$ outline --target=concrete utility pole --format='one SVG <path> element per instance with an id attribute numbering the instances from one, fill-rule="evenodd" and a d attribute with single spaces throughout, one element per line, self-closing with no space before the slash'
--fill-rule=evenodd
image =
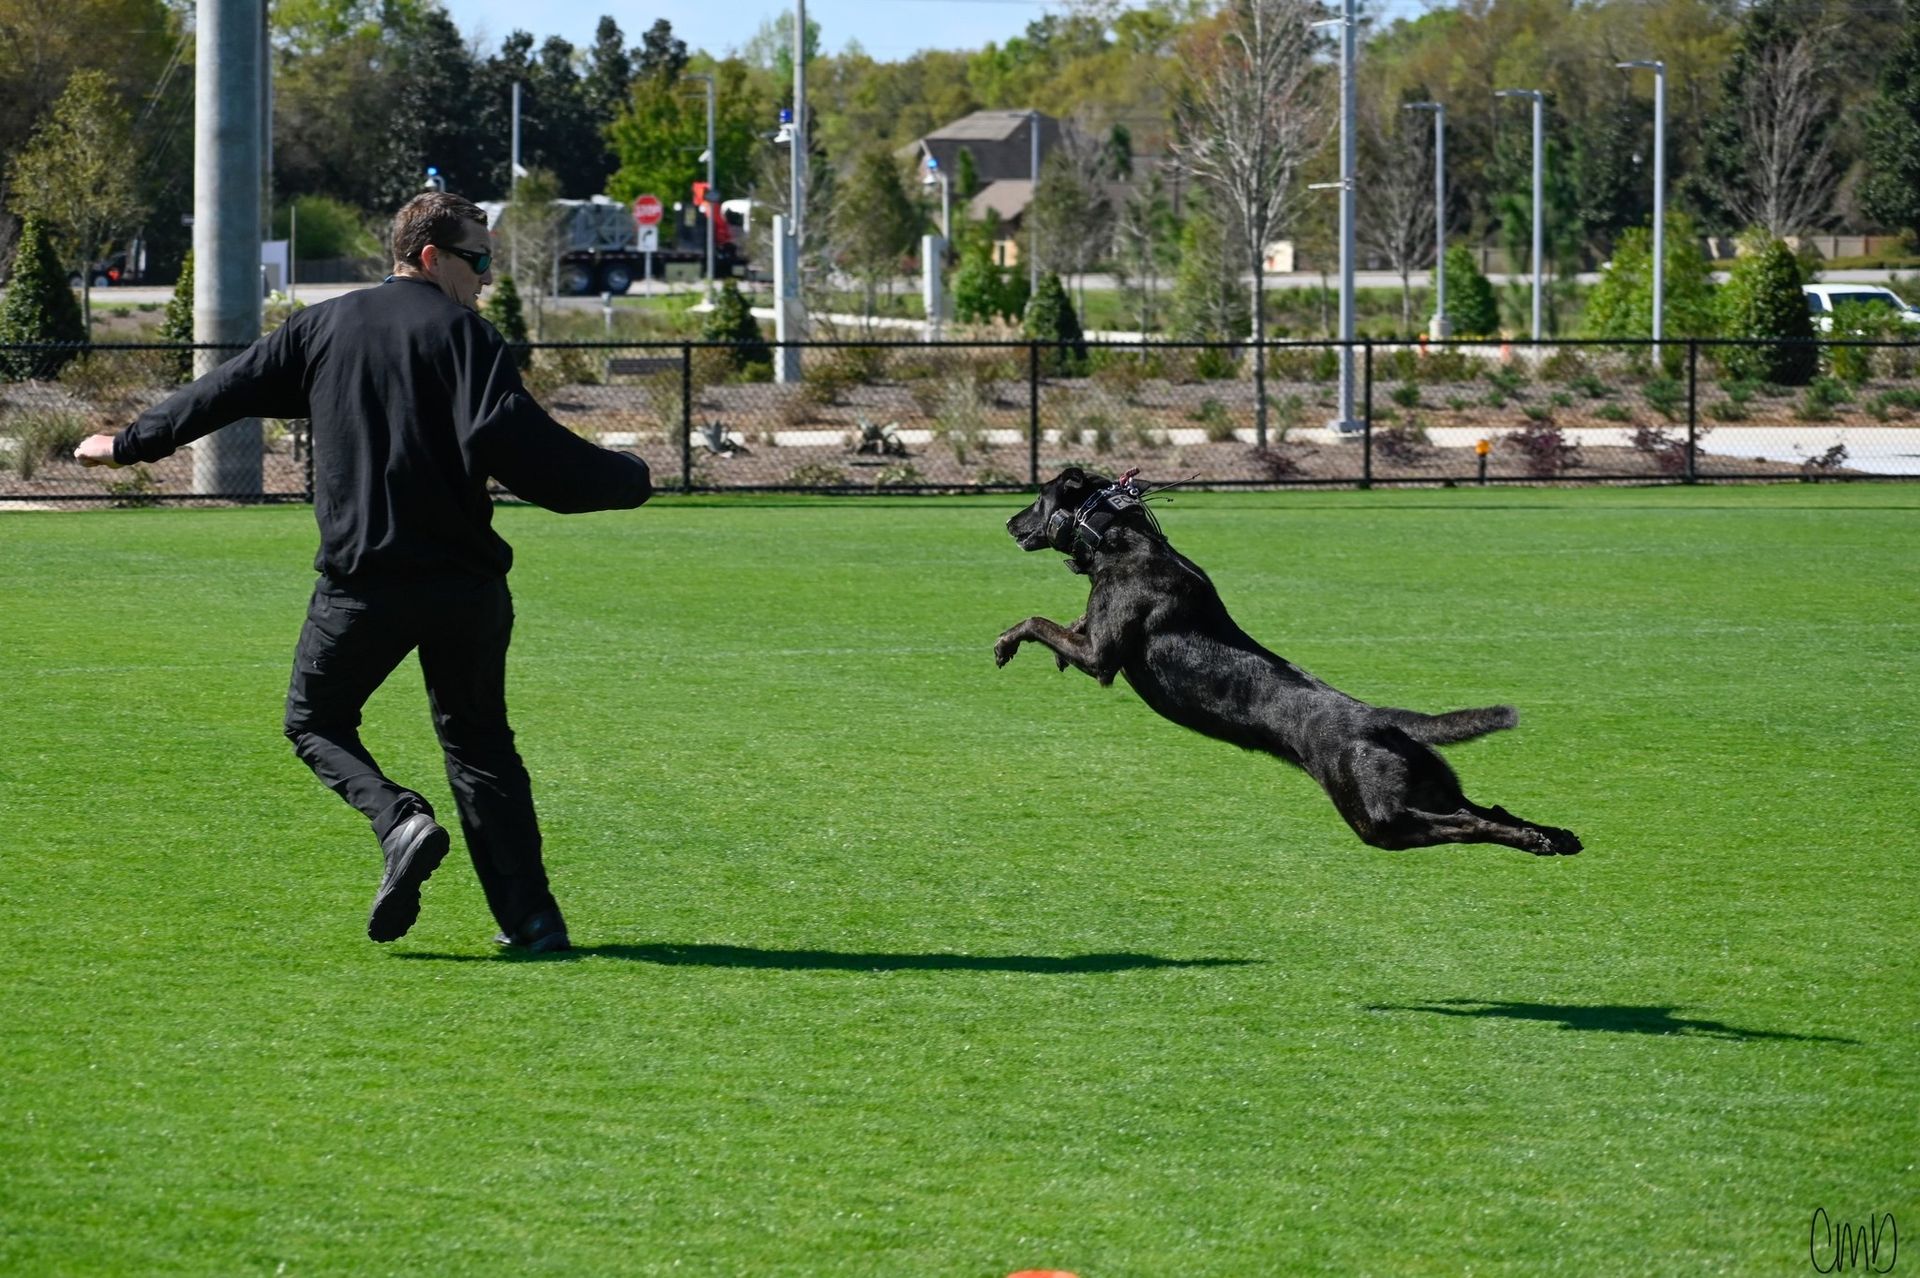
<path id="1" fill-rule="evenodd" d="M 1654 208 L 1653 213 L 1652 286 L 1653 292 L 1652 338 L 1656 342 L 1663 340 L 1664 284 L 1665 97 L 1665 63 L 1657 60 L 1632 60 L 1615 64 L 1618 69 L 1652 69 L 1655 74 Z"/>
<path id="2" fill-rule="evenodd" d="M 1436 340 L 1443 340 L 1450 336 L 1450 324 L 1445 303 L 1444 263 L 1446 243 L 1445 125 L 1446 111 L 1444 103 L 1432 102 L 1406 104 L 1405 109 L 1411 111 L 1432 111 L 1435 118 L 1435 216 L 1436 252 L 1434 274 L 1435 311 L 1429 327 L 1429 336 Z"/>
<path id="3" fill-rule="evenodd" d="M 267 0 L 261 0 L 260 47 L 261 103 L 262 197 L 260 237 L 263 243 L 272 239 L 271 228 L 273 196 L 273 142 L 272 127 L 274 104 L 274 89 L 269 22 L 270 7 Z"/>
<path id="4" fill-rule="evenodd" d="M 1341 29 L 1340 97 L 1341 103 L 1340 176 L 1338 182 L 1310 184 L 1309 189 L 1337 189 L 1340 193 L 1339 218 L 1340 268 L 1339 328 L 1340 332 L 1338 418 L 1330 425 L 1336 432 L 1349 433 L 1363 429 L 1354 412 L 1355 268 L 1355 205 L 1357 108 L 1356 103 L 1355 63 L 1358 19 L 1355 0 L 1342 0 L 1342 17 L 1314 23 L 1314 27 L 1337 26 Z"/>
<path id="5" fill-rule="evenodd" d="M 1542 282 L 1544 247 L 1543 143 L 1544 139 L 1544 93 L 1539 90 L 1497 90 L 1494 96 L 1531 99 L 1532 105 L 1532 338 L 1539 341 L 1543 334 L 1543 299 Z"/>
<path id="6" fill-rule="evenodd" d="M 194 322 L 195 341 L 243 347 L 258 339 L 262 322 L 260 256 L 262 177 L 262 66 L 264 10 L 258 0 L 198 0 L 196 22 L 195 211 L 193 233 L 195 263 Z M 205 494 L 258 495 L 263 491 L 262 441 L 259 420 L 246 418 L 193 444 L 193 492 Z M 236 351 L 195 351 L 194 373 L 201 376 L 234 355 Z"/>
<path id="7" fill-rule="evenodd" d="M 787 216 L 774 218 L 772 244 L 775 292 L 776 338 L 775 381 L 782 384 L 798 383 L 802 376 L 800 340 L 804 340 L 806 326 L 801 276 L 806 178 L 805 80 L 806 48 L 805 0 L 795 0 L 792 56 L 794 67 L 792 119 L 786 127 L 790 148 L 790 207 Z"/>

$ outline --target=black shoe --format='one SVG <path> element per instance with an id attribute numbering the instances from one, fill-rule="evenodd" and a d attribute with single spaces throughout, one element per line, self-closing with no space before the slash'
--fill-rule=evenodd
<path id="1" fill-rule="evenodd" d="M 513 929 L 502 931 L 493 938 L 496 945 L 533 954 L 553 953 L 570 949 L 570 943 L 563 918 L 557 908 L 538 911 Z"/>
<path id="2" fill-rule="evenodd" d="M 374 942 L 388 942 L 405 935 L 419 915 L 421 887 L 446 856 L 450 846 L 449 834 L 428 813 L 418 812 L 402 821 L 382 840 L 386 866 L 368 921 L 368 935 Z"/>

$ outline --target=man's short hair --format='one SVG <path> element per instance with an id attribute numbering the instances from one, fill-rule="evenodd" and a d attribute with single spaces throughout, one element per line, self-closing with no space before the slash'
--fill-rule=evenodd
<path id="1" fill-rule="evenodd" d="M 444 246 L 458 236 L 461 222 L 476 222 L 484 227 L 487 223 L 486 215 L 477 205 L 461 196 L 447 192 L 426 191 L 408 201 L 395 215 L 391 230 L 391 246 L 395 262 L 419 266 L 422 249 L 428 245 Z"/>

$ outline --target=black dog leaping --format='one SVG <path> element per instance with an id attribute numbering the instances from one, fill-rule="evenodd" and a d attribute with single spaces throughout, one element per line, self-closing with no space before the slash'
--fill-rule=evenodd
<path id="1" fill-rule="evenodd" d="M 1206 573 L 1171 547 L 1142 499 L 1145 491 L 1127 475 L 1118 482 L 1071 467 L 1046 484 L 1033 504 L 1008 520 L 1007 530 L 1024 551 L 1054 548 L 1071 556 L 1068 567 L 1092 580 L 1086 615 L 1068 626 L 1033 616 L 1002 633 L 995 645 L 996 664 L 1005 665 L 1026 641 L 1051 648 L 1063 670 L 1069 663 L 1107 685 L 1120 673 L 1153 710 L 1180 725 L 1248 749 L 1264 751 L 1300 767 L 1321 784 L 1344 819 L 1369 845 L 1396 850 L 1446 843 L 1492 842 L 1547 856 L 1581 852 L 1582 843 L 1571 831 L 1525 821 L 1497 806 L 1484 807 L 1467 800 L 1452 769 L 1431 747 L 1515 726 L 1517 715 L 1508 705 L 1433 714 L 1371 705 L 1338 691 L 1258 644 L 1231 619 Z"/>

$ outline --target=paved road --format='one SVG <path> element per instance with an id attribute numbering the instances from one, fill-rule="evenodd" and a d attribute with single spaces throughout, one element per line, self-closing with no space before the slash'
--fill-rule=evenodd
<path id="1" fill-rule="evenodd" d="M 169 301 L 171 286 L 134 287 L 95 289 L 95 304 L 126 305 Z M 1821 280 L 1834 283 L 1880 283 L 1897 285 L 1903 278 L 1900 272 L 1881 269 L 1823 271 Z M 1268 289 L 1295 289 L 1337 285 L 1337 276 L 1298 272 L 1267 276 Z M 297 285 L 297 296 L 303 302 L 313 302 L 371 285 L 365 284 Z M 1356 288 L 1399 289 L 1401 280 L 1395 272 L 1356 272 Z M 1107 274 L 1090 274 L 1084 279 L 1087 291 L 1110 291 L 1118 287 L 1116 278 Z M 596 296 L 557 299 L 556 305 L 568 309 L 598 309 L 602 301 Z M 699 283 L 654 284 L 660 293 L 681 293 L 699 290 Z M 1498 274 L 1487 277 L 1495 284 L 1529 283 L 1531 276 Z M 1430 273 L 1421 271 L 1409 276 L 1412 287 L 1427 288 Z M 910 294 L 918 291 L 918 279 L 897 280 L 896 289 Z M 1575 277 L 1579 283 L 1591 284 L 1600 279 L 1598 273 L 1583 273 Z M 1909 287 L 1908 300 L 1920 302 L 1920 287 Z M 1159 280 L 1159 287 L 1171 288 L 1172 280 Z M 1724 283 L 1725 272 L 1718 272 L 1713 278 Z M 639 286 L 628 297 L 643 296 Z M 851 282 L 843 281 L 841 286 L 851 288 Z"/>

